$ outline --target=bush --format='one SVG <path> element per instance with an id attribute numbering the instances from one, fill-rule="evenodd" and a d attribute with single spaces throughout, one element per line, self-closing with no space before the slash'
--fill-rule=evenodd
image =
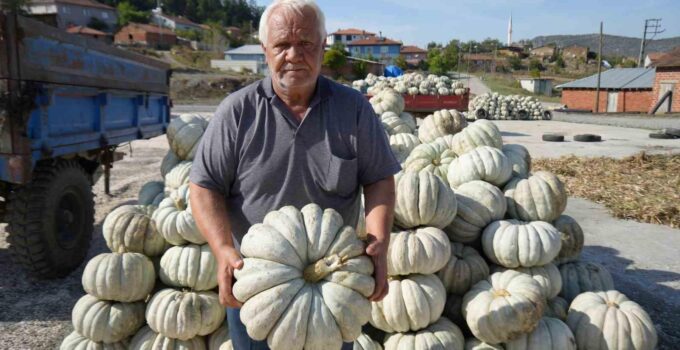
<path id="1" fill-rule="evenodd" d="M 355 61 L 353 65 L 352 64 L 352 69 L 354 74 L 357 79 L 361 79 L 367 75 L 367 63 L 363 61 Z"/>
<path id="2" fill-rule="evenodd" d="M 344 53 L 336 49 L 330 49 L 324 53 L 323 64 L 328 67 L 337 73 L 340 68 L 343 67 L 346 62 L 346 57 Z"/>

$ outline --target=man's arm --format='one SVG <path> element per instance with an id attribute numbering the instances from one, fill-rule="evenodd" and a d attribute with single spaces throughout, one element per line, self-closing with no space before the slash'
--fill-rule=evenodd
<path id="1" fill-rule="evenodd" d="M 234 270 L 243 268 L 243 261 L 239 253 L 234 246 L 226 204 L 223 195 L 218 192 L 190 183 L 190 201 L 193 216 L 201 233 L 208 243 L 217 261 L 217 275 L 219 290 L 219 301 L 225 306 L 236 308 L 242 305 L 233 295 L 232 290 Z"/>
<path id="2" fill-rule="evenodd" d="M 387 249 L 388 249 L 395 205 L 395 188 L 393 175 L 386 178 L 365 186 L 363 190 L 365 200 L 366 228 L 369 243 L 366 249 L 366 253 L 371 256 L 374 264 L 375 289 L 373 294 L 369 299 L 372 301 L 381 301 L 388 292 L 387 271 Z"/>

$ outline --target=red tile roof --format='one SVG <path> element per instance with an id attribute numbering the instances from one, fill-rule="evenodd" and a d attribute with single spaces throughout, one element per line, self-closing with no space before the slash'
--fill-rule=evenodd
<path id="1" fill-rule="evenodd" d="M 29 1 L 29 5 L 34 4 L 55 4 L 57 3 L 75 5 L 85 7 L 90 7 L 95 8 L 106 9 L 115 11 L 115 8 L 105 4 L 92 0 L 33 0 Z"/>
<path id="2" fill-rule="evenodd" d="M 666 53 L 659 58 L 656 62 L 655 66 L 663 68 L 664 67 L 680 67 L 680 47 L 677 47 L 671 51 Z"/>
<path id="3" fill-rule="evenodd" d="M 419 48 L 420 47 L 415 46 L 405 45 L 400 49 L 400 53 L 405 54 L 412 54 L 423 53 L 427 53 L 427 50 Z"/>
<path id="4" fill-rule="evenodd" d="M 83 26 L 73 26 L 67 29 L 67 33 L 78 34 L 94 35 L 105 36 L 110 35 L 110 34 L 91 28 Z"/>
<path id="5" fill-rule="evenodd" d="M 345 29 L 339 29 L 335 32 L 330 34 L 333 35 L 370 35 L 372 36 L 376 34 L 374 33 L 368 32 L 364 30 L 353 28 L 349 28 Z"/>
<path id="6" fill-rule="evenodd" d="M 176 23 L 192 26 L 197 26 L 195 27 L 201 26 L 185 17 L 181 16 L 175 16 L 168 14 L 164 13 L 159 16 L 166 18 L 175 22 Z"/>
<path id="7" fill-rule="evenodd" d="M 369 38 L 357 40 L 351 42 L 346 45 L 351 46 L 362 46 L 383 45 L 401 45 L 401 42 L 386 38 L 382 37 L 383 38 L 375 37 L 369 37 Z"/>
<path id="8" fill-rule="evenodd" d="M 165 28 L 159 27 L 155 25 L 144 24 L 136 23 L 130 23 L 125 27 L 121 28 L 121 31 L 125 29 L 126 28 L 130 27 L 142 30 L 151 33 L 153 33 L 165 35 L 175 36 L 175 34 L 172 30 Z"/>

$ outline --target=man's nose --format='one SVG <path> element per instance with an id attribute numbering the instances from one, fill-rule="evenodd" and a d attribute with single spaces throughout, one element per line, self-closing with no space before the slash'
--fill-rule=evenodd
<path id="1" fill-rule="evenodd" d="M 298 62 L 302 60 L 303 54 L 303 50 L 301 45 L 291 45 L 287 51 L 286 59 L 290 62 Z"/>

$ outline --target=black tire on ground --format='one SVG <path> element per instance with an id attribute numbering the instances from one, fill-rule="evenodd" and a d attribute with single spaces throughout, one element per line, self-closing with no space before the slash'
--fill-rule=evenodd
<path id="1" fill-rule="evenodd" d="M 666 128 L 662 130 L 662 133 L 674 136 L 678 138 L 680 138 L 680 129 L 678 128 Z"/>
<path id="2" fill-rule="evenodd" d="M 519 120 L 529 120 L 529 113 L 525 110 L 518 110 L 517 115 Z"/>
<path id="3" fill-rule="evenodd" d="M 542 139 L 543 141 L 554 142 L 563 142 L 564 140 L 564 135 L 554 134 L 544 134 L 542 135 Z"/>
<path id="4" fill-rule="evenodd" d="M 673 135 L 665 133 L 650 133 L 649 136 L 650 138 L 659 139 L 676 139 L 677 137 Z"/>
<path id="5" fill-rule="evenodd" d="M 543 114 L 543 119 L 546 120 L 552 120 L 552 112 L 550 111 L 544 111 Z"/>
<path id="6" fill-rule="evenodd" d="M 602 140 L 600 135 L 590 134 L 578 134 L 580 135 L 576 135 L 573 137 L 574 141 L 583 142 L 601 142 Z"/>
<path id="7" fill-rule="evenodd" d="M 486 110 L 482 108 L 480 108 L 476 110 L 475 115 L 477 119 L 486 119 L 488 118 L 488 114 Z"/>
<path id="8" fill-rule="evenodd" d="M 86 257 L 92 235 L 94 216 L 94 200 L 89 177 L 81 166 L 75 161 L 51 160 L 40 162 L 36 165 L 31 182 L 12 191 L 9 196 L 9 202 L 7 207 L 8 235 L 10 250 L 15 261 L 20 264 L 31 274 L 40 278 L 55 278 L 64 277 L 79 266 Z"/>

